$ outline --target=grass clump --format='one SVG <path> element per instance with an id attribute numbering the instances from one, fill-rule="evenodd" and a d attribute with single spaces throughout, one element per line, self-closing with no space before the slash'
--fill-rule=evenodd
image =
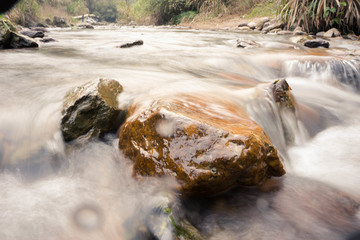
<path id="1" fill-rule="evenodd" d="M 183 12 L 175 16 L 170 19 L 169 23 L 175 25 L 179 24 L 183 21 L 191 21 L 197 14 L 197 12 L 195 11 L 185 11 L 187 12 Z"/>
<path id="2" fill-rule="evenodd" d="M 356 34 L 360 34 L 360 4 L 359 0 L 280 0 L 279 5 L 279 14 L 283 21 L 287 24 L 286 27 L 290 28 L 295 25 L 303 26 L 306 31 L 311 32 L 325 31 L 333 27 L 337 28 L 344 33 L 352 32 Z"/>

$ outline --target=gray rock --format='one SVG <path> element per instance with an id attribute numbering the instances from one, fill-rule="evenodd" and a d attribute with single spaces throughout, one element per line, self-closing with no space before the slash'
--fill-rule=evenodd
<path id="1" fill-rule="evenodd" d="M 54 16 L 53 23 L 54 26 L 63 28 L 68 27 L 70 26 L 66 23 L 66 22 L 65 18 Z"/>
<path id="2" fill-rule="evenodd" d="M 258 43 L 252 40 L 248 39 L 237 39 L 237 45 L 235 45 L 239 48 L 255 48 L 260 47 L 262 46 Z"/>
<path id="3" fill-rule="evenodd" d="M 248 23 L 242 23 L 237 26 L 239 27 L 247 27 L 248 25 Z"/>
<path id="4" fill-rule="evenodd" d="M 329 30 L 324 34 L 324 37 L 329 38 L 337 37 L 341 36 L 341 34 L 339 30 L 335 28 L 333 28 Z"/>
<path id="5" fill-rule="evenodd" d="M 303 44 L 307 41 L 315 40 L 311 37 L 306 35 L 298 35 L 300 36 L 295 36 L 290 38 L 290 41 L 297 44 L 301 45 L 305 45 Z"/>
<path id="6" fill-rule="evenodd" d="M 52 25 L 52 23 L 51 19 L 47 18 L 46 17 L 45 22 L 47 25 Z"/>
<path id="7" fill-rule="evenodd" d="M 250 31 L 251 30 L 248 26 L 244 26 L 242 27 L 237 27 L 236 30 L 246 31 Z"/>
<path id="8" fill-rule="evenodd" d="M 40 39 L 41 42 L 46 43 L 51 42 L 55 42 L 56 40 L 50 37 L 45 37 L 42 39 Z"/>
<path id="9" fill-rule="evenodd" d="M 265 23 L 270 21 L 268 17 L 264 17 L 266 18 L 263 18 L 256 23 L 256 25 L 255 29 L 260 31 L 262 30 Z"/>
<path id="10" fill-rule="evenodd" d="M 305 46 L 309 48 L 317 48 L 321 47 L 325 48 L 329 48 L 330 45 L 328 41 L 320 40 L 308 40 L 304 42 L 304 46 Z"/>
<path id="11" fill-rule="evenodd" d="M 6 20 L 0 20 L 0 48 L 5 49 L 17 48 L 38 47 L 38 43 L 32 39 L 28 37 L 17 32 L 16 28 L 14 27 L 10 21 Z"/>
<path id="12" fill-rule="evenodd" d="M 275 22 L 273 23 L 269 23 L 271 24 L 265 27 L 263 27 L 262 31 L 266 33 L 271 31 L 271 30 L 280 28 L 281 30 L 283 27 L 283 23 L 279 22 Z"/>
<path id="13" fill-rule="evenodd" d="M 255 29 L 257 24 L 255 22 L 251 22 L 247 24 L 248 27 L 253 30 Z"/>
<path id="14" fill-rule="evenodd" d="M 276 34 L 281 31 L 283 30 L 280 28 L 276 28 L 271 30 L 267 33 L 275 34 L 274 33 Z"/>
<path id="15" fill-rule="evenodd" d="M 322 37 L 320 38 L 324 37 L 325 32 L 323 31 L 316 33 L 316 37 Z"/>
<path id="16" fill-rule="evenodd" d="M 98 81 L 88 83 L 78 88 L 67 94 L 65 104 L 64 103 L 63 116 L 61 122 L 61 131 L 65 141 L 68 142 L 77 139 L 87 140 L 91 138 L 102 137 L 104 134 L 116 131 L 124 120 L 125 111 L 119 108 L 117 98 L 123 89 L 119 82 L 115 80 L 105 79 L 101 79 Z"/>
<path id="17" fill-rule="evenodd" d="M 294 29 L 293 34 L 294 35 L 306 35 L 306 34 L 302 29 L 302 28 L 298 26 Z"/>
<path id="18" fill-rule="evenodd" d="M 138 40 L 133 42 L 120 45 L 119 48 L 128 48 L 139 45 L 143 45 L 143 41 L 142 40 Z"/>
<path id="19" fill-rule="evenodd" d="M 94 26 L 89 23 L 85 22 L 83 22 L 76 25 L 77 28 L 88 29 L 94 29 Z"/>
<path id="20" fill-rule="evenodd" d="M 45 36 L 44 33 L 45 32 L 40 31 L 24 30 L 26 31 L 21 31 L 20 33 L 31 38 L 43 38 Z"/>
<path id="21" fill-rule="evenodd" d="M 360 39 L 359 38 L 357 35 L 353 34 L 349 34 L 344 37 L 347 39 L 356 41 Z"/>
<path id="22" fill-rule="evenodd" d="M 280 35 L 290 35 L 294 33 L 292 31 L 282 30 L 280 31 L 279 31 L 275 34 Z"/>

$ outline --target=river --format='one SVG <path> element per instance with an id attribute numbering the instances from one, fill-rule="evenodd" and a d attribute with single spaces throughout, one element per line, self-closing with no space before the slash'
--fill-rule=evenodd
<path id="1" fill-rule="evenodd" d="M 346 239 L 360 227 L 360 214 L 356 203 L 360 197 L 360 56 L 360 43 L 348 40 L 333 40 L 330 49 L 306 49 L 289 41 L 289 37 L 220 30 L 210 31 L 175 28 L 137 27 L 110 28 L 105 27 L 92 30 L 64 30 L 54 29 L 48 34 L 58 42 L 42 44 L 39 49 L 2 50 L 0 57 L 0 240 L 67 239 L 129 239 L 130 223 L 145 217 L 166 191 L 177 204 L 179 208 L 207 239 Z M 99 77 L 117 79 L 125 88 L 118 101 L 125 107 L 135 98 L 151 99 L 162 94 L 212 92 L 238 103 L 237 90 L 286 77 L 298 106 L 298 114 L 287 121 L 295 136 L 294 144 L 287 144 L 275 114 L 261 107 L 256 101 L 247 103 L 250 116 L 261 125 L 284 157 L 287 173 L 281 182 L 265 187 L 276 190 L 237 189 L 211 200 L 184 200 L 171 193 L 172 180 L 164 179 L 149 179 L 140 183 L 132 178 L 131 163 L 119 155 L 117 136 L 111 134 L 103 141 L 92 142 L 78 149 L 67 151 L 60 135 L 61 108 L 66 91 Z M 256 49 L 235 48 L 237 38 L 253 39 L 263 46 Z M 144 45 L 125 49 L 117 47 L 139 39 L 144 40 Z M 165 235 L 160 239 L 172 239 Z"/>

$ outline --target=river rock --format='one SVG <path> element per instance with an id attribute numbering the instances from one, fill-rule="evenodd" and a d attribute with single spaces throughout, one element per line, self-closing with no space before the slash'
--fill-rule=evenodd
<path id="1" fill-rule="evenodd" d="M 308 40 L 304 42 L 304 46 L 310 48 L 317 48 L 321 47 L 325 48 L 329 48 L 330 45 L 328 41 L 320 40 Z"/>
<path id="2" fill-rule="evenodd" d="M 242 23 L 237 26 L 239 27 L 247 27 L 248 25 L 248 23 Z"/>
<path id="3" fill-rule="evenodd" d="M 272 22 L 269 22 L 269 25 L 265 27 L 265 26 L 263 27 L 262 32 L 267 33 L 274 29 L 282 29 L 283 27 L 283 23 L 276 21 Z"/>
<path id="4" fill-rule="evenodd" d="M 69 26 L 66 21 L 65 18 L 54 16 L 52 24 L 57 27 L 66 28 L 64 27 L 69 27 Z"/>
<path id="5" fill-rule="evenodd" d="M 320 37 L 320 38 L 324 37 L 325 32 L 323 31 L 319 32 L 316 33 L 316 37 Z"/>
<path id="6" fill-rule="evenodd" d="M 88 29 L 94 29 L 94 26 L 89 23 L 85 22 L 82 22 L 76 25 L 77 28 Z"/>
<path id="7" fill-rule="evenodd" d="M 247 26 L 243 26 L 241 27 L 237 27 L 236 30 L 245 31 L 250 31 L 251 29 Z"/>
<path id="8" fill-rule="evenodd" d="M 114 132 L 118 129 L 123 121 L 125 111 L 119 108 L 117 98 L 119 94 L 124 90 L 118 81 L 109 79 L 100 79 L 99 81 L 86 83 L 86 84 L 73 90 L 67 94 L 64 105 L 63 116 L 61 122 L 61 130 L 64 140 L 67 142 L 80 138 L 89 139 L 89 138 L 100 137 L 107 133 Z"/>
<path id="9" fill-rule="evenodd" d="M 298 26 L 294 29 L 293 34 L 294 35 L 306 35 L 306 34 L 302 29 L 302 28 Z"/>
<path id="10" fill-rule="evenodd" d="M 280 35 L 290 35 L 294 33 L 291 31 L 286 30 L 282 30 L 280 31 L 279 31 L 275 34 Z"/>
<path id="11" fill-rule="evenodd" d="M 307 35 L 300 35 L 292 37 L 290 39 L 291 42 L 301 45 L 304 45 L 305 42 L 314 40 L 313 38 Z"/>
<path id="12" fill-rule="evenodd" d="M 40 31 L 26 30 L 25 31 L 21 31 L 20 33 L 27 36 L 31 38 L 43 38 L 45 36 L 44 33 L 45 32 Z"/>
<path id="13" fill-rule="evenodd" d="M 252 21 L 253 22 L 248 23 L 247 25 L 250 29 L 254 30 L 256 28 L 257 24 L 256 23 Z"/>
<path id="14" fill-rule="evenodd" d="M 143 41 L 142 40 L 138 40 L 133 42 L 120 45 L 119 48 L 130 48 L 130 47 L 143 45 Z"/>
<path id="15" fill-rule="evenodd" d="M 52 25 L 52 22 L 50 18 L 46 18 L 45 21 L 46 24 L 48 25 Z"/>
<path id="16" fill-rule="evenodd" d="M 325 33 L 323 36 L 323 37 L 330 38 L 337 37 L 341 36 L 341 34 L 339 30 L 335 28 L 333 28 L 331 29 L 326 32 Z"/>
<path id="17" fill-rule="evenodd" d="M 38 43 L 37 43 L 32 39 L 28 37 L 17 32 L 16 28 L 14 27 L 10 21 L 6 20 L 0 20 L 0 48 L 5 49 L 16 48 L 37 47 L 38 47 Z"/>
<path id="18" fill-rule="evenodd" d="M 276 34 L 281 31 L 283 30 L 280 28 L 276 28 L 274 29 L 273 29 L 267 32 L 271 34 Z"/>
<path id="19" fill-rule="evenodd" d="M 258 43 L 250 39 L 237 39 L 237 44 L 235 45 L 239 48 L 257 48 L 262 46 Z"/>
<path id="20" fill-rule="evenodd" d="M 141 103 L 134 104 L 130 109 L 128 118 L 122 127 L 119 134 L 119 147 L 123 154 L 134 162 L 134 175 L 139 176 L 173 176 L 179 181 L 181 193 L 186 196 L 209 196 L 221 193 L 233 187 L 241 185 L 249 186 L 258 185 L 271 176 L 282 176 L 285 172 L 282 161 L 278 155 L 277 150 L 261 127 L 248 116 L 238 105 L 214 96 L 197 94 L 196 96 L 190 95 L 181 95 L 159 99 L 147 104 Z"/>
<path id="21" fill-rule="evenodd" d="M 260 19 L 256 24 L 256 25 L 255 29 L 260 31 L 262 30 L 265 23 L 270 21 L 268 17 L 267 17 Z"/>
<path id="22" fill-rule="evenodd" d="M 51 42 L 55 42 L 56 40 L 50 37 L 45 37 L 41 39 L 40 38 L 40 42 L 47 43 Z"/>

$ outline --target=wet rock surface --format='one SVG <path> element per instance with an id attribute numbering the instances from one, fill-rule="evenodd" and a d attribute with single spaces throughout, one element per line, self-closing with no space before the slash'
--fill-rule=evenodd
<path id="1" fill-rule="evenodd" d="M 20 33 L 27 36 L 31 38 L 43 38 L 45 36 L 43 31 L 39 31 L 25 30 L 26 31 L 21 31 Z"/>
<path id="2" fill-rule="evenodd" d="M 337 37 L 341 36 L 341 34 L 339 30 L 335 28 L 333 28 L 324 33 L 323 37 L 330 38 Z"/>
<path id="3" fill-rule="evenodd" d="M 98 81 L 88 83 L 78 88 L 67 94 L 63 112 L 63 116 L 61 122 L 61 130 L 64 140 L 68 142 L 79 138 L 83 139 L 87 139 L 96 137 L 100 137 L 107 133 L 114 132 L 118 129 L 123 121 L 125 111 L 119 109 L 117 98 L 119 94 L 124 90 L 118 81 L 109 79 L 101 79 Z"/>
<path id="4" fill-rule="evenodd" d="M 128 117 L 119 134 L 119 147 L 125 156 L 134 161 L 134 174 L 138 176 L 174 176 L 181 185 L 180 191 L 185 195 L 209 196 L 221 193 L 235 186 L 242 185 L 250 186 L 259 184 L 271 176 L 280 176 L 285 173 L 282 162 L 277 153 L 276 149 L 271 143 L 268 137 L 259 125 L 248 117 L 241 108 L 231 103 L 212 96 L 205 95 L 201 96 L 180 95 L 175 97 L 159 99 L 148 105 L 137 105 L 133 106 Z"/>
<path id="5" fill-rule="evenodd" d="M 317 48 L 321 47 L 325 48 L 329 48 L 330 45 L 328 41 L 320 40 L 307 40 L 309 41 L 305 41 L 304 44 L 305 47 L 313 48 Z"/>
<path id="6" fill-rule="evenodd" d="M 143 41 L 142 40 L 138 40 L 133 42 L 120 45 L 119 48 L 130 48 L 130 47 L 143 45 Z"/>
<path id="7" fill-rule="evenodd" d="M 19 48 L 38 47 L 38 43 L 37 43 L 32 39 L 22 34 L 18 33 L 16 29 L 10 21 L 4 20 L 0 20 L 0 48 L 4 49 Z"/>
<path id="8" fill-rule="evenodd" d="M 250 39 L 237 39 L 236 47 L 241 48 L 257 48 L 262 46 L 258 43 Z"/>
<path id="9" fill-rule="evenodd" d="M 56 40 L 50 37 L 45 37 L 41 39 L 40 38 L 40 42 L 47 43 L 52 42 L 56 42 Z"/>

